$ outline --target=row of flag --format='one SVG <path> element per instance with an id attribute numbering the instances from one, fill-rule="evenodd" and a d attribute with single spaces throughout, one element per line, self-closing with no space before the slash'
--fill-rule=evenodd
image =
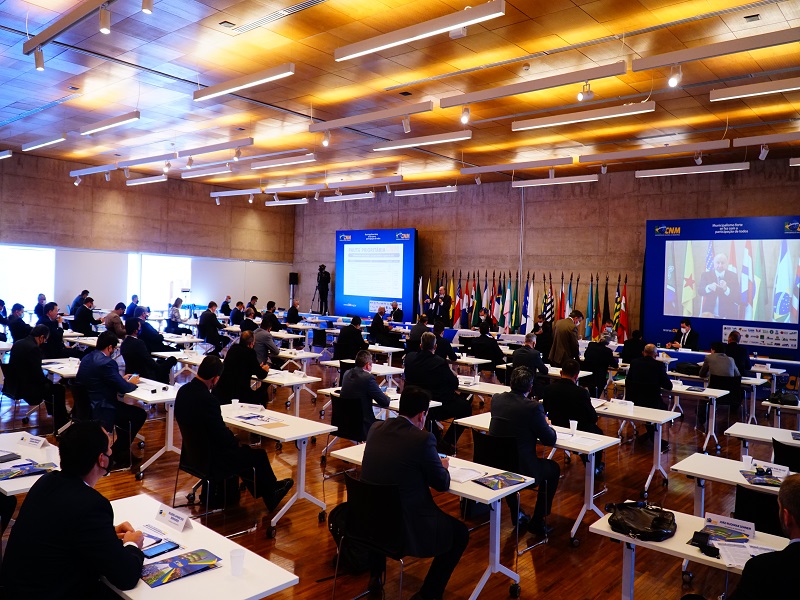
<path id="1" fill-rule="evenodd" d="M 511 271 L 498 275 L 493 271 L 490 285 L 488 271 L 485 271 L 482 285 L 479 272 L 467 272 L 466 277 L 460 271 L 457 278 L 452 270 L 449 280 L 447 271 L 437 272 L 435 280 L 429 272 L 427 287 L 423 288 L 423 276 L 418 277 L 418 314 L 422 313 L 426 302 L 436 302 L 441 287 L 451 299 L 450 317 L 454 327 L 465 329 L 478 326 L 481 322 L 480 311 L 485 308 L 488 316 L 501 332 L 523 334 L 533 330 L 539 314 L 543 314 L 545 321 L 550 322 L 564 318 L 576 309 L 580 310 L 578 299 L 580 275 L 570 274 L 568 284 L 562 271 L 560 294 L 554 293 L 552 274 L 548 278 L 542 273 L 542 287 L 538 288 L 535 274 L 527 273 L 522 289 L 522 275 L 518 272 L 515 277 Z M 621 275 L 618 276 L 612 311 L 609 299 L 609 275 L 606 276 L 602 312 L 600 306 L 601 281 L 599 274 L 590 276 L 590 283 L 585 312 L 585 331 L 581 332 L 585 339 L 596 339 L 601 335 L 603 321 L 611 320 L 620 342 L 629 337 L 627 302 L 627 275 L 623 285 Z"/>

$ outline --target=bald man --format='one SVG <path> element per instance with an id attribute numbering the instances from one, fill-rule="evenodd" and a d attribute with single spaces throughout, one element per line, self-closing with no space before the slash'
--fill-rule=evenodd
<path id="1" fill-rule="evenodd" d="M 699 289 L 702 300 L 702 312 L 712 314 L 718 318 L 738 319 L 740 290 L 739 279 L 735 269 L 730 271 L 728 257 L 721 253 L 715 256 L 712 269 L 702 274 L 700 281 Z"/>

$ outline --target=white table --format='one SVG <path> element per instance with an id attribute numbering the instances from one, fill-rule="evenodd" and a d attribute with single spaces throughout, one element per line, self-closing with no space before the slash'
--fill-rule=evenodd
<path id="1" fill-rule="evenodd" d="M 468 366 L 472 369 L 473 375 L 478 375 L 481 366 L 493 363 L 488 359 L 482 359 L 469 356 L 462 355 L 455 361 L 456 364 Z"/>
<path id="2" fill-rule="evenodd" d="M 759 364 L 753 365 L 750 370 L 754 372 L 763 374 L 767 374 L 771 375 L 771 393 L 774 394 L 776 390 L 777 376 L 786 372 L 786 370 L 784 369 L 772 367 L 771 362 L 763 365 Z M 769 364 L 769 367 L 766 365 Z"/>
<path id="3" fill-rule="evenodd" d="M 324 521 L 326 514 L 326 504 L 309 493 L 306 487 L 306 468 L 307 446 L 310 437 L 336 432 L 337 428 L 327 424 L 267 410 L 260 406 L 250 405 L 221 405 L 221 410 L 224 422 L 229 425 L 275 440 L 281 444 L 294 441 L 297 445 L 299 452 L 297 463 L 297 484 L 294 495 L 285 503 L 283 507 L 271 520 L 271 528 L 268 533 L 269 537 L 275 537 L 276 526 L 280 519 L 298 499 L 304 499 L 308 500 L 322 509 L 319 515 L 320 521 Z M 251 412 L 257 412 L 279 420 L 283 424 L 273 427 L 267 427 L 244 422 L 236 419 L 236 415 Z"/>
<path id="4" fill-rule="evenodd" d="M 310 352 L 305 350 L 299 351 L 291 349 L 282 349 L 277 357 L 286 361 L 281 368 L 283 371 L 291 363 L 305 374 L 307 371 L 308 362 L 314 359 L 317 359 L 322 356 L 320 353 Z"/>
<path id="5" fill-rule="evenodd" d="M 188 349 L 192 349 L 195 344 L 203 343 L 204 340 L 193 335 L 167 333 L 163 333 L 162 335 L 166 343 L 184 345 L 188 346 Z"/>
<path id="6" fill-rule="evenodd" d="M 0 464 L 0 469 L 6 469 L 21 464 L 27 463 L 29 459 L 39 463 L 53 462 L 58 466 L 60 461 L 58 448 L 48 443 L 43 448 L 20 447 L 19 442 L 25 432 L 0 433 L 0 450 L 15 452 L 20 455 L 20 459 Z M 21 477 L 0 481 L 0 493 L 9 496 L 23 494 L 28 492 L 41 475 L 34 475 Z"/>
<path id="7" fill-rule="evenodd" d="M 490 506 L 489 563 L 469 598 L 473 600 L 477 598 L 492 574 L 499 573 L 506 575 L 517 585 L 521 579 L 518 574 L 500 563 L 500 539 L 502 499 L 508 495 L 515 494 L 529 485 L 533 484 L 535 480 L 526 477 L 526 482 L 515 486 L 496 490 L 492 490 L 473 481 L 459 483 L 451 480 L 449 492 L 460 497 L 469 499 Z M 331 456 L 352 464 L 361 466 L 366 445 L 361 444 L 334 451 Z M 450 463 L 453 467 L 464 468 L 470 468 L 493 475 L 503 471 L 454 457 L 450 457 Z"/>
<path id="8" fill-rule="evenodd" d="M 780 429 L 780 428 L 736 422 L 724 432 L 726 435 L 740 440 L 741 444 L 741 455 L 744 456 L 748 454 L 748 443 L 751 441 L 761 442 L 772 445 L 773 438 L 787 444 L 800 447 L 800 442 L 794 441 L 790 430 Z"/>
<path id="9" fill-rule="evenodd" d="M 299 577 L 245 548 L 244 571 L 241 576 L 233 576 L 230 567 L 230 551 L 244 547 L 193 520 L 181 533 L 155 520 L 156 514 L 162 504 L 150 496 L 142 494 L 113 501 L 114 523 L 129 522 L 134 528 L 141 529 L 148 525 L 158 528 L 165 533 L 165 537 L 180 544 L 182 548 L 153 559 L 145 559 L 145 564 L 162 560 L 167 557 L 198 549 L 205 549 L 222 559 L 217 568 L 174 581 L 156 588 L 151 588 L 141 579 L 133 590 L 121 591 L 107 583 L 121 597 L 133 600 L 147 600 L 185 598 L 213 600 L 220 598 L 227 600 L 247 600 L 266 597 L 295 585 L 299 582 Z"/>
<path id="10" fill-rule="evenodd" d="M 91 336 L 79 336 L 77 337 L 71 337 L 64 340 L 65 343 L 76 345 L 82 345 L 91 348 L 96 348 L 97 341 L 97 337 Z"/>
<path id="11" fill-rule="evenodd" d="M 401 375 L 405 372 L 403 368 L 375 363 L 372 364 L 371 375 L 378 377 L 384 377 L 384 381 L 381 383 L 385 383 L 391 387 L 397 387 L 394 377 L 396 375 Z M 354 365 L 355 361 L 351 359 L 343 359 L 342 361 L 336 360 L 320 361 L 320 365 L 339 369 L 341 367 L 341 363 L 345 363 L 349 365 Z"/>
<path id="12" fill-rule="evenodd" d="M 622 600 L 634 600 L 635 559 L 636 547 L 642 547 L 687 561 L 691 561 L 730 572 L 740 574 L 742 569 L 735 567 L 729 567 L 721 560 L 703 555 L 698 548 L 687 543 L 695 531 L 700 531 L 704 526 L 704 520 L 699 517 L 673 511 L 675 515 L 677 528 L 675 535 L 661 542 L 642 541 L 613 531 L 608 522 L 609 514 L 590 526 L 590 532 L 622 542 Z M 788 539 L 764 533 L 758 532 L 753 541 L 758 544 L 780 550 L 790 543 Z"/>
<path id="13" fill-rule="evenodd" d="M 177 350 L 175 351 L 153 352 L 152 356 L 159 358 L 167 358 L 174 357 L 182 366 L 181 370 L 176 374 L 173 368 L 170 373 L 170 383 L 174 383 L 176 376 L 185 371 L 190 375 L 196 374 L 197 369 L 206 356 L 195 351 Z"/>
<path id="14" fill-rule="evenodd" d="M 374 354 L 386 354 L 388 358 L 387 359 L 387 365 L 390 366 L 392 365 L 392 359 L 393 353 L 400 352 L 404 352 L 403 348 L 387 346 L 384 346 L 376 344 L 370 344 L 367 350 Z"/>
<path id="15" fill-rule="evenodd" d="M 746 388 L 750 388 L 749 417 L 747 422 L 758 422 L 755 415 L 756 407 L 756 401 L 757 387 L 764 385 L 769 381 L 762 378 L 758 377 L 741 377 L 741 387 Z M 667 371 L 667 375 L 676 380 L 694 380 L 705 383 L 709 380 L 705 377 L 697 375 L 689 375 L 673 371 Z"/>
<path id="16" fill-rule="evenodd" d="M 293 334 L 283 331 L 271 331 L 272 339 L 284 341 L 289 340 L 306 340 L 303 342 L 307 344 L 307 336 L 303 335 Z"/>
<path id="17" fill-rule="evenodd" d="M 136 476 L 137 481 L 142 479 L 144 471 L 166 452 L 173 452 L 180 455 L 181 450 L 174 445 L 174 405 L 179 385 L 168 385 L 157 381 L 141 378 L 136 390 L 126 393 L 126 397 L 150 405 L 164 404 L 167 412 L 165 423 L 165 443 L 157 452 L 140 466 Z"/>
<path id="18" fill-rule="evenodd" d="M 779 428 L 781 425 L 780 421 L 781 415 L 781 411 L 785 410 L 791 412 L 800 413 L 800 406 L 782 405 L 763 400 L 762 405 L 767 407 L 773 411 L 773 422 L 774 426 Z M 799 430 L 800 428 L 800 417 L 798 417 L 796 424 Z"/>
<path id="19" fill-rule="evenodd" d="M 80 364 L 80 360 L 76 358 L 70 357 L 71 358 L 59 359 L 49 359 L 43 360 L 43 369 L 52 375 L 59 375 L 61 378 L 66 379 L 75 378 Z"/>
<path id="20" fill-rule="evenodd" d="M 306 384 L 322 382 L 321 378 L 309 376 L 299 371 L 292 372 L 277 370 L 270 370 L 266 377 L 260 380 L 254 378 L 254 380 L 273 385 L 277 387 L 291 387 L 292 391 L 285 404 L 286 408 L 290 407 L 293 399 L 296 400 L 295 405 L 295 416 L 299 418 L 300 391 L 304 388 L 313 394 L 316 399 L 316 394 L 311 391 Z"/>
<path id="21" fill-rule="evenodd" d="M 471 400 L 473 395 L 478 396 L 481 407 L 485 404 L 484 396 L 492 396 L 499 393 L 509 392 L 512 389 L 508 386 L 480 381 L 477 383 L 459 383 L 458 390 L 468 394 L 467 400 Z"/>
<path id="22" fill-rule="evenodd" d="M 594 503 L 594 481 L 596 454 L 601 451 L 621 443 L 617 438 L 579 431 L 574 440 L 568 428 L 554 427 L 558 437 L 554 447 L 575 453 L 588 455 L 588 460 L 585 467 L 584 490 L 584 502 L 571 530 L 571 542 L 576 546 L 578 542 L 576 534 L 585 514 L 590 510 L 602 517 L 603 513 Z M 488 433 L 491 420 L 491 413 L 487 412 L 455 420 L 455 424 Z"/>

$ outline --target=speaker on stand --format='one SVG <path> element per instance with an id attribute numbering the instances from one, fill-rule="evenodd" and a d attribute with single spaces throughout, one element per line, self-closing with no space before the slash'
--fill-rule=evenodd
<path id="1" fill-rule="evenodd" d="M 299 283 L 299 273 L 295 272 L 289 272 L 289 288 L 290 302 L 290 306 L 293 305 L 294 298 L 296 289 L 295 288 Z"/>

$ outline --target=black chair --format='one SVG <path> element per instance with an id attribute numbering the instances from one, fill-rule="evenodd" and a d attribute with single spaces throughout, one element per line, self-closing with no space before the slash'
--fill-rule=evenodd
<path id="1" fill-rule="evenodd" d="M 0 363 L 0 369 L 3 375 L 3 383 L 2 394 L 12 400 L 14 404 L 14 413 L 12 419 L 12 430 L 16 430 L 13 425 L 18 411 L 20 401 L 24 401 L 31 406 L 22 418 L 22 424 L 27 426 L 31 414 L 35 412 L 44 403 L 40 400 L 34 403 L 29 402 L 24 393 L 16 375 L 16 368 L 9 363 Z"/>
<path id="2" fill-rule="evenodd" d="M 70 386 L 72 393 L 73 402 L 72 417 L 73 421 L 82 421 L 91 420 L 92 416 L 91 411 L 91 407 L 87 390 L 85 386 L 73 380 Z"/>
<path id="3" fill-rule="evenodd" d="M 800 445 L 795 445 L 784 443 L 773 438 L 773 462 L 780 465 L 788 467 L 793 472 L 800 472 Z"/>
<path id="4" fill-rule="evenodd" d="M 516 438 L 496 436 L 486 433 L 479 433 L 473 429 L 473 462 L 505 471 L 519 473 L 520 469 L 517 442 Z M 534 548 L 548 542 L 548 537 L 546 533 L 543 539 L 519 551 L 519 528 L 515 526 L 516 544 L 516 565 L 515 570 L 517 570 L 519 557 Z M 516 492 L 516 510 L 519 511 L 520 501 L 520 492 Z M 538 489 L 538 484 L 533 484 L 525 489 Z"/>
<path id="5" fill-rule="evenodd" d="M 337 560 L 334 578 L 332 598 L 335 598 L 335 589 L 341 551 L 345 541 L 357 542 L 371 551 L 385 556 L 400 563 L 400 592 L 397 598 L 402 598 L 403 568 L 406 554 L 405 545 L 405 526 L 399 490 L 399 486 L 373 484 L 357 479 L 346 472 L 345 477 L 348 508 L 344 532 L 337 549 Z"/>
<path id="6" fill-rule="evenodd" d="M 778 515 L 778 499 L 777 495 L 755 490 L 737 485 L 736 490 L 734 510 L 732 514 L 734 518 L 754 523 L 755 529 L 759 532 L 785 537 L 781 527 Z"/>
<path id="7" fill-rule="evenodd" d="M 328 434 L 326 446 L 323 450 L 320 461 L 321 467 L 325 467 L 328 453 L 333 445 L 341 438 L 357 444 L 364 442 L 366 439 L 361 401 L 356 398 L 342 397 L 334 393 L 331 397 L 331 425 L 338 428 L 331 440 L 332 434 Z M 336 473 L 323 478 L 327 479 L 341 473 Z"/>

